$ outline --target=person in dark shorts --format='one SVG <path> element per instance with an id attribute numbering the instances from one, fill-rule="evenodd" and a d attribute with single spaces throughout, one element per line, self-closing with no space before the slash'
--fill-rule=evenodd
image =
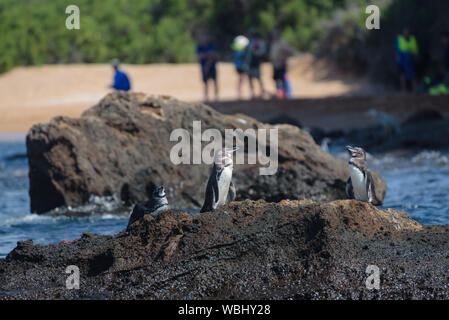
<path id="1" fill-rule="evenodd" d="M 201 68 L 202 80 L 204 84 L 204 92 L 205 100 L 208 101 L 209 100 L 208 87 L 209 80 L 212 80 L 214 83 L 215 95 L 215 99 L 218 100 L 218 92 L 217 73 L 216 69 L 217 57 L 217 51 L 216 47 L 212 42 L 208 36 L 203 35 L 200 40 L 199 44 L 196 51 L 197 55 Z"/>
<path id="2" fill-rule="evenodd" d="M 246 52 L 246 56 L 245 61 L 247 73 L 249 80 L 251 95 L 253 99 L 256 98 L 254 87 L 254 78 L 259 82 L 260 90 L 260 97 L 262 97 L 266 94 L 260 71 L 260 66 L 265 56 L 266 52 L 266 46 L 265 42 L 257 31 L 251 29 L 250 33 L 250 41 L 247 47 Z"/>
<path id="3" fill-rule="evenodd" d="M 243 81 L 246 75 L 245 60 L 246 48 L 249 44 L 249 40 L 243 35 L 238 35 L 234 40 L 231 46 L 234 53 L 234 63 L 236 71 L 238 75 L 238 83 L 237 87 L 238 99 L 242 99 L 242 89 Z"/>
<path id="4" fill-rule="evenodd" d="M 444 77 L 444 81 L 446 85 L 449 85 L 449 33 L 448 31 L 444 31 L 442 35 L 443 51 L 443 58 L 444 72 L 445 76 Z"/>
<path id="5" fill-rule="evenodd" d="M 272 41 L 270 49 L 270 60 L 273 66 L 273 78 L 275 82 L 277 91 L 277 98 L 287 98 L 287 86 L 286 82 L 287 64 L 287 60 L 294 52 L 290 47 L 285 40 L 280 37 L 279 31 L 275 30 L 272 35 Z"/>
<path id="6" fill-rule="evenodd" d="M 416 39 L 410 32 L 409 28 L 405 27 L 402 32 L 402 33 L 397 36 L 396 43 L 396 50 L 398 70 L 400 75 L 400 86 L 403 93 L 405 93 L 407 89 L 407 82 L 411 83 L 413 92 L 417 91 L 416 90 L 416 81 L 415 66 L 414 66 L 416 58 L 418 55 L 419 51 Z"/>

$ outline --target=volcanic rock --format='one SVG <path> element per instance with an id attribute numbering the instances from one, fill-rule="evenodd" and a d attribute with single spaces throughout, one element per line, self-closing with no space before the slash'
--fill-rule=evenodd
<path id="1" fill-rule="evenodd" d="M 84 112 L 80 118 L 56 117 L 50 123 L 33 125 L 27 136 L 27 153 L 29 161 L 31 212 L 43 213 L 62 206 L 78 206 L 87 204 L 92 197 L 114 197 L 128 205 L 145 200 L 150 196 L 155 186 L 165 185 L 169 202 L 173 208 L 196 209 L 202 205 L 210 166 L 203 164 L 173 164 L 170 160 L 170 150 L 179 141 L 170 141 L 170 134 L 177 128 L 187 129 L 192 136 L 193 121 L 201 121 L 201 129 L 217 128 L 224 135 L 224 129 L 269 129 L 278 128 L 279 147 L 278 151 L 279 167 L 274 175 L 260 176 L 259 171 L 260 165 L 235 165 L 234 180 L 237 190 L 237 200 L 248 199 L 274 201 L 285 199 L 306 199 L 328 201 L 345 198 L 345 183 L 349 175 L 347 164 L 322 151 L 309 134 L 295 126 L 283 124 L 275 126 L 261 123 L 244 115 L 224 115 L 203 104 L 186 103 L 167 97 L 158 97 L 135 93 L 114 92 L 108 95 L 96 105 Z M 376 174 L 378 197 L 383 200 L 386 189 L 384 181 Z M 267 150 L 271 144 L 266 143 Z"/>
<path id="2" fill-rule="evenodd" d="M 16 248 L 4 259 L 0 259 L 0 298 L 9 299 L 216 299 L 449 299 L 447 272 L 449 265 L 449 226 L 422 226 L 405 213 L 390 209 L 379 210 L 369 204 L 352 200 L 342 200 L 323 204 L 307 200 L 272 203 L 247 200 L 242 202 L 233 202 L 213 212 L 195 214 L 164 212 L 157 217 L 147 216 L 133 224 L 128 233 L 111 236 L 86 234 L 74 244 L 34 245 L 32 241 L 19 242 Z M 80 269 L 80 290 L 66 289 L 66 268 L 72 264 Z M 368 265 L 379 268 L 380 287 L 376 290 L 366 286 Z"/>

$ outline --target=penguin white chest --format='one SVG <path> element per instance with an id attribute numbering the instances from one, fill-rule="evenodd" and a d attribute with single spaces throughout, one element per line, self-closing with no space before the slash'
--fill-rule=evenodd
<path id="1" fill-rule="evenodd" d="M 350 172 L 352 184 L 353 186 L 354 196 L 356 200 L 363 201 L 368 201 L 366 185 L 366 179 L 363 173 L 360 169 L 353 165 L 349 165 Z"/>
<path id="2" fill-rule="evenodd" d="M 218 183 L 219 197 L 217 205 L 222 205 L 226 204 L 228 194 L 230 185 L 232 178 L 232 168 L 228 167 L 225 167 L 219 178 L 217 182 Z"/>
<path id="3" fill-rule="evenodd" d="M 158 216 L 162 211 L 163 211 L 169 210 L 168 204 L 163 203 L 165 204 L 164 205 L 151 212 L 150 215 L 152 215 L 154 217 Z"/>

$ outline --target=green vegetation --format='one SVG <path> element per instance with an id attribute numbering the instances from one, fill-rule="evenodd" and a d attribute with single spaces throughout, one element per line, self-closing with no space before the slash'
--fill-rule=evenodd
<path id="1" fill-rule="evenodd" d="M 292 46 L 303 51 L 313 51 L 330 58 L 345 71 L 367 74 L 385 83 L 396 78 L 397 72 L 394 51 L 394 43 L 396 35 L 404 25 L 410 26 L 418 41 L 420 52 L 418 64 L 418 75 L 424 75 L 441 69 L 441 34 L 444 29 L 449 30 L 447 15 L 449 11 L 449 1 L 409 0 L 0 0 L 0 73 L 19 65 L 36 65 L 52 63 L 105 63 L 116 57 L 127 63 L 151 63 L 162 62 L 175 63 L 195 61 L 195 49 L 197 36 L 204 33 L 211 35 L 218 47 L 221 60 L 231 60 L 230 44 L 236 35 L 245 34 L 251 28 L 258 30 L 267 40 L 273 28 L 277 28 Z M 368 31 L 365 27 L 365 6 L 373 3 L 381 6 L 381 30 Z M 71 4 L 77 4 L 81 12 L 81 30 L 67 30 L 65 26 L 65 8 Z"/>
<path id="2" fill-rule="evenodd" d="M 229 58 L 229 44 L 236 35 L 247 32 L 249 28 L 257 28 L 266 38 L 275 27 L 279 28 L 286 39 L 299 50 L 310 50 L 315 48 L 324 31 L 317 26 L 319 21 L 329 18 L 336 9 L 344 7 L 349 3 L 366 3 L 363 0 L 176 0 L 0 0 L 0 73 L 19 65 L 36 65 L 49 63 L 106 62 L 116 56 L 126 63 L 181 62 L 190 62 L 195 60 L 195 38 L 202 33 L 209 33 L 216 41 L 222 58 Z M 65 9 L 70 4 L 78 5 L 81 12 L 81 30 L 66 30 L 65 25 L 66 16 Z"/>

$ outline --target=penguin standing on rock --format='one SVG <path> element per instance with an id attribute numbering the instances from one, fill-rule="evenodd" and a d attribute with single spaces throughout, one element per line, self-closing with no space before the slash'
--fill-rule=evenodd
<path id="1" fill-rule="evenodd" d="M 148 214 L 155 217 L 161 212 L 169 209 L 164 187 L 160 186 L 153 191 L 152 198 L 145 202 L 136 204 L 129 219 L 127 229 L 129 229 L 130 225 L 136 221 L 140 219 L 145 215 Z"/>
<path id="2" fill-rule="evenodd" d="M 349 163 L 350 176 L 346 184 L 346 193 L 349 198 L 371 203 L 376 206 L 381 206 L 382 202 L 377 198 L 375 190 L 374 180 L 371 173 L 366 164 L 366 152 L 362 148 L 348 146 L 346 147 L 351 156 Z"/>
<path id="3" fill-rule="evenodd" d="M 238 146 L 234 148 L 224 148 L 220 150 L 215 154 L 213 167 L 207 184 L 204 203 L 200 212 L 206 212 L 215 210 L 218 207 L 226 204 L 229 195 L 229 202 L 234 201 L 236 194 L 235 186 L 232 181 L 233 163 L 232 154 L 238 150 Z"/>

